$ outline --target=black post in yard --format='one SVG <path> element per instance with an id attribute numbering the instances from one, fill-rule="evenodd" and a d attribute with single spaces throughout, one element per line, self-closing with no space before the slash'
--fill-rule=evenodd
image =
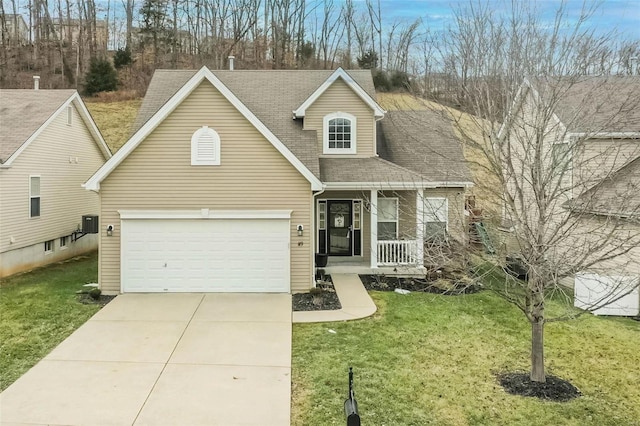
<path id="1" fill-rule="evenodd" d="M 348 397 L 344 403 L 345 413 L 347 421 L 347 426 L 359 426 L 361 425 L 357 402 L 355 398 L 353 387 L 353 372 L 352 367 L 349 367 L 349 392 Z"/>

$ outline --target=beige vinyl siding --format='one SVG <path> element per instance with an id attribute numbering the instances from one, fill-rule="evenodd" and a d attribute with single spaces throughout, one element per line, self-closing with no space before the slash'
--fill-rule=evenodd
<path id="1" fill-rule="evenodd" d="M 423 198 L 447 198 L 448 202 L 448 233 L 458 239 L 464 238 L 464 225 L 465 221 L 464 210 L 464 188 L 440 188 L 438 189 L 425 189 L 423 192 Z M 397 197 L 399 200 L 399 236 L 402 239 L 415 239 L 416 233 L 416 191 L 384 191 L 377 197 Z"/>
<path id="2" fill-rule="evenodd" d="M 292 291 L 301 291 L 310 288 L 312 277 L 312 260 L 311 233 L 306 232 L 303 237 L 297 236 L 296 226 L 301 223 L 305 229 L 311 229 L 311 216 L 312 194 L 309 182 L 206 80 L 188 96 L 101 184 L 102 224 L 115 224 L 113 236 L 107 238 L 105 228 L 101 228 L 100 284 L 104 291 L 120 292 L 120 210 L 185 209 L 238 210 L 256 209 L 267 210 L 292 210 L 291 223 L 291 279 Z M 221 143 L 220 166 L 190 166 L 191 135 L 205 124 L 219 133 Z"/>
<path id="3" fill-rule="evenodd" d="M 356 141 L 356 154 L 329 154 L 324 156 L 329 157 L 338 155 L 348 157 L 371 157 L 376 155 L 375 124 L 374 111 L 341 79 L 337 79 L 307 110 L 304 119 L 304 130 L 317 130 L 318 142 L 318 152 L 323 153 L 323 118 L 328 114 L 338 112 L 345 112 L 355 116 L 357 120 Z"/>
<path id="4" fill-rule="evenodd" d="M 0 253 L 22 248 L 38 243 L 68 235 L 76 229 L 81 222 L 82 214 L 99 214 L 99 196 L 80 187 L 106 160 L 74 106 L 72 125 L 67 125 L 67 111 L 63 110 L 16 159 L 10 168 L 0 170 L 0 192 L 1 196 L 0 209 Z M 30 218 L 29 199 L 29 175 L 39 175 L 41 187 L 41 205 L 39 217 Z M 9 243 L 12 236 L 15 242 Z"/>
<path id="5" fill-rule="evenodd" d="M 579 142 L 575 148 L 574 159 L 573 178 L 576 185 L 573 196 L 576 197 L 585 190 L 592 187 L 606 177 L 609 176 L 631 161 L 640 156 L 640 139 L 589 139 Z"/>

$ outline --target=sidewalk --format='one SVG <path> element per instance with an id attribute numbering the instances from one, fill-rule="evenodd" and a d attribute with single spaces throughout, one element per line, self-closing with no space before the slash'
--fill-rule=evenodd
<path id="1" fill-rule="evenodd" d="M 374 314 L 377 308 L 365 289 L 357 274 L 332 274 L 331 277 L 342 308 L 338 310 L 320 311 L 299 311 L 293 312 L 293 323 L 306 323 L 325 322 L 344 321 L 364 318 Z"/>

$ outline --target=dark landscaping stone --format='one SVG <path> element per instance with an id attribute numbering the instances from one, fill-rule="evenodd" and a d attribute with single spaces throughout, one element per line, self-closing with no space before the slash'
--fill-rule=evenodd
<path id="1" fill-rule="evenodd" d="M 330 275 L 325 275 L 323 281 L 317 284 L 317 291 L 306 293 L 297 293 L 292 296 L 292 303 L 293 311 L 304 311 L 327 310 L 336 310 L 341 309 L 341 305 L 332 282 Z"/>
<path id="2" fill-rule="evenodd" d="M 438 294 L 451 295 L 472 294 L 481 291 L 483 287 L 474 281 L 452 278 L 448 279 L 440 278 L 433 280 L 429 280 L 422 278 L 391 277 L 379 275 L 359 275 L 360 278 L 366 290 L 371 291 L 393 291 L 397 288 L 414 292 L 424 292 Z"/>
<path id="3" fill-rule="evenodd" d="M 559 402 L 565 402 L 581 396 L 580 391 L 569 382 L 553 375 L 546 375 L 546 383 L 535 382 L 530 379 L 529 373 L 523 372 L 506 372 L 497 375 L 500 385 L 510 394 L 536 398 Z"/>

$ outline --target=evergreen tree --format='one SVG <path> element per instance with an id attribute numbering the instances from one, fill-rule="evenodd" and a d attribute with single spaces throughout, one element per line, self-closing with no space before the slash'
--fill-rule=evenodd
<path id="1" fill-rule="evenodd" d="M 91 61 L 89 70 L 85 78 L 85 95 L 92 96 L 101 91 L 113 91 L 117 89 L 118 81 L 117 73 L 111 64 L 107 59 L 94 58 Z"/>

